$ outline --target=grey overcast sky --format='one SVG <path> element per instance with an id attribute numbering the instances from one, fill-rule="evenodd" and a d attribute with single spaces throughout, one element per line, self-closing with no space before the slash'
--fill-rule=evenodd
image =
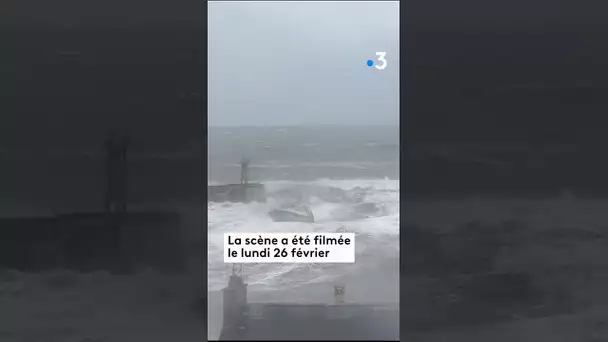
<path id="1" fill-rule="evenodd" d="M 208 91 L 208 118 L 210 126 L 272 126 L 337 124 L 360 125 L 397 125 L 399 121 L 398 37 L 399 33 L 399 19 L 398 2 L 260 2 L 250 1 L 244 2 L 210 1 L 208 5 L 209 66 Z M 383 71 L 365 65 L 368 59 L 376 60 L 376 52 L 386 52 L 387 66 Z"/>

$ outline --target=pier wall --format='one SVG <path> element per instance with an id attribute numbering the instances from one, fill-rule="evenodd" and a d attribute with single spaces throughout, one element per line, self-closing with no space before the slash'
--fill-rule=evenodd
<path id="1" fill-rule="evenodd" d="M 264 202 L 266 199 L 266 191 L 264 185 L 259 183 L 250 183 L 246 184 L 232 184 L 208 186 L 208 202 L 250 202 L 254 201 L 259 202 Z"/>

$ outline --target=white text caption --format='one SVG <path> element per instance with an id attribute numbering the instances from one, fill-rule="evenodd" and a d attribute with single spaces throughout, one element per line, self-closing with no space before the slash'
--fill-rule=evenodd
<path id="1" fill-rule="evenodd" d="M 224 263 L 355 263 L 355 233 L 224 233 Z"/>

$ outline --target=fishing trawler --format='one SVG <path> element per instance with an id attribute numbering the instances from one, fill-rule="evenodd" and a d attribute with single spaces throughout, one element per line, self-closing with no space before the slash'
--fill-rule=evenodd
<path id="1" fill-rule="evenodd" d="M 314 216 L 311 210 L 308 206 L 304 205 L 299 205 L 297 206 L 282 208 L 274 209 L 268 213 L 272 220 L 276 222 L 301 222 L 314 223 L 315 221 Z"/>
<path id="2" fill-rule="evenodd" d="M 234 268 L 228 284 L 223 291 L 223 324 L 219 340 L 349 340 L 381 340 L 385 341 L 394 340 L 399 340 L 399 313 L 397 304 L 367 304 L 349 303 L 345 300 L 346 292 L 346 286 L 334 286 L 334 303 L 303 304 L 293 303 L 263 303 L 249 302 L 247 296 L 247 284 L 243 281 L 242 273 L 237 273 Z"/>

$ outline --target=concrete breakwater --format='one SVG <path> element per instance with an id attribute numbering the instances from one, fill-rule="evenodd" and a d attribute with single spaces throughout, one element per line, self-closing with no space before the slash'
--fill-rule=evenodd
<path id="1" fill-rule="evenodd" d="M 212 185 L 208 186 L 208 202 L 253 202 L 251 201 L 264 202 L 266 199 L 266 191 L 264 185 L 260 183 L 249 183 L 245 184 L 240 184 Z"/>

